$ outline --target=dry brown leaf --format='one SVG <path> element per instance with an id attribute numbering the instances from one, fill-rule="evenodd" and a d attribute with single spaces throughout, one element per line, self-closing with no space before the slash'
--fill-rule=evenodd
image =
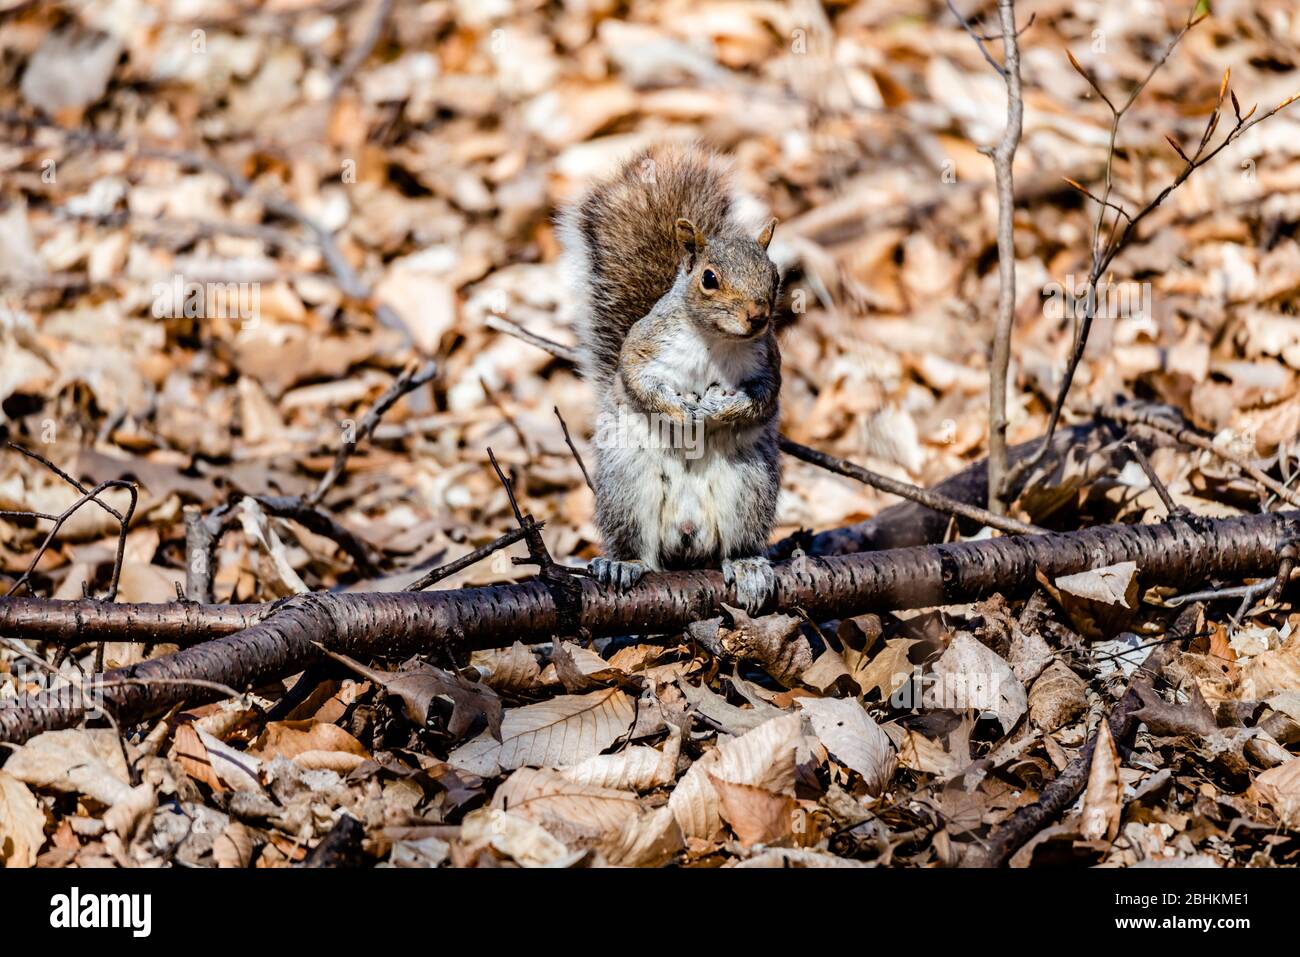
<path id="1" fill-rule="evenodd" d="M 945 780 L 964 771 L 971 763 L 969 736 L 972 722 L 966 717 L 955 729 L 948 734 L 946 742 L 928 737 L 913 729 L 904 728 L 896 723 L 885 724 L 882 729 L 895 744 L 899 763 L 905 767 L 924 773 L 933 774 Z"/>
<path id="2" fill-rule="evenodd" d="M 131 786 L 122 744 L 116 731 L 108 729 L 68 729 L 43 732 L 15 750 L 5 766 L 5 771 L 15 779 L 38 789 L 47 789 L 62 793 L 81 793 L 108 807 L 104 822 L 120 836 L 128 836 L 157 803 L 154 789 L 148 784 Z"/>
<path id="3" fill-rule="evenodd" d="M 614 684 L 628 685 L 629 679 L 625 674 L 595 652 L 565 641 L 559 641 L 552 648 L 551 661 L 557 678 L 568 693 L 579 693 Z"/>
<path id="4" fill-rule="evenodd" d="M 250 865 L 255 845 L 253 834 L 250 828 L 238 821 L 230 821 L 214 842 L 212 850 L 214 860 L 218 868 L 245 868 Z"/>
<path id="5" fill-rule="evenodd" d="M 484 672 L 484 683 L 498 692 L 511 693 L 532 690 L 540 685 L 541 670 L 534 655 L 520 642 L 515 641 L 509 649 L 493 649 L 474 651 L 471 657 L 471 664 Z"/>
<path id="6" fill-rule="evenodd" d="M 634 793 L 576 782 L 546 769 L 521 768 L 515 772 L 496 790 L 492 806 L 538 822 L 569 848 L 596 847 L 610 863 L 628 866 L 653 866 L 663 863 L 684 846 L 675 818 L 663 808 L 647 813 Z"/>
<path id="7" fill-rule="evenodd" d="M 1045 732 L 1052 732 L 1072 722 L 1087 709 L 1087 684 L 1060 661 L 1053 660 L 1034 681 L 1028 693 L 1028 707 L 1030 718 L 1034 725 Z"/>
<path id="8" fill-rule="evenodd" d="M 1294 829 L 1300 826 L 1300 760 L 1293 758 L 1290 761 L 1264 771 L 1257 776 L 1251 786 L 1249 793 L 1257 801 L 1268 804 L 1273 807 L 1279 818 L 1288 828 Z"/>
<path id="9" fill-rule="evenodd" d="M 1079 573 L 1058 577 L 1054 582 L 1059 591 L 1090 601 L 1132 609 L 1137 603 L 1137 564 L 1131 561 L 1087 570 Z"/>
<path id="10" fill-rule="evenodd" d="M 500 700 L 494 691 L 487 686 L 416 659 L 407 660 L 397 672 L 385 672 L 369 668 L 343 655 L 337 655 L 351 669 L 362 675 L 401 701 L 408 719 L 420 728 L 430 721 L 430 713 L 435 699 L 443 699 L 452 703 L 452 711 L 446 723 L 446 734 L 454 741 L 458 741 L 477 726 L 486 724 L 487 732 L 499 740 L 502 708 Z"/>
<path id="11" fill-rule="evenodd" d="M 843 657 L 853 679 L 867 696 L 874 690 L 878 692 L 880 700 L 886 701 L 912 678 L 913 666 L 908 657 L 912 647 L 919 643 L 916 639 L 904 638 L 887 639 L 883 648 L 869 660 L 864 652 L 858 652 L 846 647 L 843 653 Z"/>
<path id="12" fill-rule="evenodd" d="M 1123 785 L 1120 775 L 1121 764 L 1107 720 L 1102 720 L 1099 725 L 1088 780 L 1083 799 L 1080 832 L 1084 839 L 1113 841 L 1119 830 L 1123 807 Z"/>
<path id="13" fill-rule="evenodd" d="M 459 843 L 472 852 L 481 848 L 490 847 L 524 867 L 566 867 L 580 860 L 585 854 L 585 850 L 571 851 L 540 825 L 528 818 L 493 807 L 473 811 L 463 819 L 459 837 Z"/>
<path id="14" fill-rule="evenodd" d="M 576 765 L 560 770 L 561 776 L 576 783 L 592 786 L 625 790 L 644 791 L 671 784 L 675 779 L 681 744 L 681 730 L 674 725 L 668 726 L 669 736 L 661 750 L 645 745 L 631 745 L 613 754 L 597 754 Z"/>
<path id="15" fill-rule="evenodd" d="M 677 683 L 687 702 L 704 717 L 730 734 L 742 734 L 784 713 L 779 709 L 763 701 L 753 702 L 753 707 L 743 708 L 732 704 L 704 685 L 693 685 L 683 679 Z"/>
<path id="16" fill-rule="evenodd" d="M 797 805 L 792 796 L 775 793 L 759 787 L 727 781 L 710 774 L 707 779 L 718 795 L 720 815 L 745 848 L 760 844 L 772 845 L 786 843 L 793 837 L 793 822 Z"/>
<path id="17" fill-rule="evenodd" d="M 520 708 L 508 710 L 502 720 L 500 742 L 486 732 L 450 753 L 447 761 L 454 767 L 482 776 L 488 776 L 527 765 L 562 767 L 576 764 L 604 750 L 630 729 L 635 716 L 635 701 L 621 690 L 611 689 L 583 695 L 566 695 Z"/>
<path id="18" fill-rule="evenodd" d="M 1004 659 L 965 632 L 955 635 L 945 652 L 932 666 L 932 674 L 936 679 L 933 691 L 941 696 L 941 707 L 976 710 L 996 716 L 1004 731 L 1008 733 L 1028 708 L 1025 689 Z"/>
<path id="19" fill-rule="evenodd" d="M 0 769 L 0 866 L 21 868 L 32 867 L 44 842 L 45 815 L 35 797 L 24 783 Z"/>
<path id="20" fill-rule="evenodd" d="M 800 675 L 814 662 L 807 638 L 800 634 L 801 618 L 777 614 L 752 619 L 743 610 L 724 605 L 733 622 L 729 628 L 721 617 L 692 623 L 687 630 L 688 635 L 714 654 L 755 663 L 787 688 L 799 685 Z"/>
<path id="21" fill-rule="evenodd" d="M 878 795 L 887 787 L 897 765 L 893 743 L 856 699 L 800 698 L 797 702 L 809 718 L 814 731 L 832 757 L 858 773 L 862 778 L 869 794 Z"/>
<path id="22" fill-rule="evenodd" d="M 1300 690 L 1300 629 L 1288 637 L 1281 647 L 1255 655 L 1241 664 L 1235 692 L 1240 700 L 1263 700 L 1278 693 Z"/>
<path id="23" fill-rule="evenodd" d="M 249 748 L 249 752 L 267 761 L 277 756 L 292 758 L 309 751 L 338 751 L 369 759 L 369 753 L 359 741 L 345 730 L 335 725 L 308 720 L 268 722 L 258 740 Z"/>
<path id="24" fill-rule="evenodd" d="M 199 736 L 198 730 L 193 723 L 187 722 L 176 727 L 168 757 L 177 763 L 193 780 L 206 784 L 215 791 L 220 792 L 225 790 L 225 786 L 213 768 L 207 750 Z"/>
<path id="25" fill-rule="evenodd" d="M 1083 634 L 1098 637 L 1122 630 L 1131 620 L 1138 603 L 1139 586 L 1136 563 L 1124 562 L 1061 577 L 1055 581 L 1055 595 L 1078 631 Z"/>
<path id="26" fill-rule="evenodd" d="M 723 742 L 694 763 L 672 792 L 669 803 L 685 837 L 709 841 L 715 839 L 721 826 L 720 799 L 710 780 L 710 775 L 730 782 L 752 785 L 777 793 L 787 793 L 793 788 L 796 749 L 805 741 L 804 718 L 800 715 L 784 715 L 770 720 L 739 737 Z"/>

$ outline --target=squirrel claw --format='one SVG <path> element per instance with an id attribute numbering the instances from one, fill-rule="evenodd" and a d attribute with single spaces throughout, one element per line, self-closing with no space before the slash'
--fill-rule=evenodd
<path id="1" fill-rule="evenodd" d="M 592 578 L 602 585 L 613 586 L 620 591 L 626 591 L 639 581 L 646 571 L 645 566 L 639 562 L 631 561 L 618 561 L 600 557 L 590 560 L 588 568 Z"/>
<path id="2" fill-rule="evenodd" d="M 734 585 L 737 604 L 744 608 L 748 614 L 755 614 L 763 608 L 774 595 L 776 583 L 775 574 L 770 562 L 762 557 L 726 560 L 721 564 L 725 584 Z"/>

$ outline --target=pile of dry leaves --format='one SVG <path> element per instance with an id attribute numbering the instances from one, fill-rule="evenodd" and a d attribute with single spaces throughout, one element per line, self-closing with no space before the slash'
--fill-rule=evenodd
<path id="1" fill-rule="evenodd" d="M 507 321 L 564 344 L 573 340 L 553 221 L 557 206 L 639 144 L 698 136 L 734 157 L 740 183 L 781 219 L 771 252 L 784 270 L 782 431 L 795 440 L 927 486 L 980 457 L 987 439 L 988 346 L 997 297 L 996 201 L 986 156 L 1005 119 L 1005 86 L 939 0 L 503 3 L 459 0 L 125 0 L 35 4 L 0 0 L 0 402 L 8 438 L 89 485 L 117 481 L 100 500 L 131 519 L 119 563 L 118 517 L 93 505 L 76 510 L 47 544 L 51 521 L 82 495 L 42 463 L 9 449 L 0 454 L 0 585 L 54 597 L 172 602 L 187 581 L 186 516 L 227 515 L 201 600 L 248 603 L 321 590 L 392 591 L 513 528 L 511 503 L 487 459 L 490 446 L 558 561 L 576 563 L 599 553 L 591 496 L 561 423 L 582 451 L 591 426 L 591 397 L 568 363 L 500 329 Z M 1129 565 L 1044 582 L 1032 598 L 814 622 L 796 610 L 753 620 L 736 611 L 680 633 L 524 645 L 503 633 L 498 650 L 403 661 L 332 659 L 290 680 L 125 728 L 106 720 L 10 746 L 0 770 L 0 860 L 16 866 L 333 864 L 831 866 L 977 863 L 992 833 L 1061 776 L 1131 687 L 1142 726 L 1126 741 L 1101 730 L 1082 798 L 1020 850 L 1012 862 L 1294 864 L 1300 851 L 1300 644 L 1291 593 L 1214 596 L 1149 683 L 1139 669 L 1185 606 Z M 1169 196 L 1113 266 L 1112 310 L 1099 318 L 1072 393 L 1067 422 L 1118 396 L 1158 401 L 1289 488 L 1300 471 L 1300 114 L 1283 112 L 1248 133 Z M 1025 134 L 1016 160 L 1019 291 L 1010 408 L 1012 442 L 1041 435 L 1071 343 L 1060 297 L 1084 283 L 1095 207 L 1067 179 L 1098 189 L 1107 174 L 1109 114 L 1065 52 L 1120 98 L 1146 75 L 1189 12 L 1182 0 L 1086 5 L 1046 0 L 1022 38 Z M 1299 90 L 1300 19 L 1289 0 L 1215 0 L 1127 113 L 1113 165 L 1113 201 L 1137 209 L 1182 167 L 1170 144 L 1198 138 L 1228 67 L 1243 108 L 1269 109 Z M 1168 507 L 1136 459 L 1119 445 L 1036 476 L 1016 508 L 1029 521 L 1056 529 L 1164 520 Z M 1217 454 L 1161 441 L 1150 459 L 1174 506 L 1211 518 L 1279 507 L 1275 496 Z M 0 699 L 175 649 L 137 642 L 48 647 L 12 634 L 0 648 Z M 845 525 L 875 515 L 891 498 L 806 463 L 786 460 L 777 534 Z M 437 583 L 443 589 L 523 579 L 521 542 Z M 278 514 L 273 500 L 320 489 L 319 507 L 359 543 Z M 404 372 L 433 357 L 438 371 L 367 428 L 363 416 Z M 321 486 L 342 444 L 356 442 L 342 475 Z"/>

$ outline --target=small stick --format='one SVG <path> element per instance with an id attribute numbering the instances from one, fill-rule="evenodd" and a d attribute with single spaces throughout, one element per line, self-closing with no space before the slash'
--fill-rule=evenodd
<path id="1" fill-rule="evenodd" d="M 993 833 L 979 865 L 986 867 L 1002 867 L 1024 845 L 1072 804 L 1087 782 L 1097 738 L 1095 730 L 1082 750 L 1058 776 L 1044 788 L 1036 802 L 1020 809 Z M 1125 693 L 1108 718 L 1111 733 L 1121 752 L 1127 752 L 1127 740 L 1138 724 L 1131 714 L 1143 707 L 1140 688 L 1149 689 L 1171 655 L 1195 632 L 1200 613 L 1199 606 L 1192 606 L 1182 613 L 1170 630 L 1169 639 L 1158 644 L 1131 677 Z"/>
<path id="2" fill-rule="evenodd" d="M 1166 487 L 1156 473 L 1148 458 L 1137 443 L 1130 441 L 1124 441 L 1124 447 L 1139 465 L 1145 474 L 1151 486 L 1160 498 L 1166 509 L 1166 518 L 1181 514 L 1183 510 L 1175 503 Z"/>
<path id="3" fill-rule="evenodd" d="M 566 443 L 578 465 L 589 489 L 594 493 L 595 489 L 582 457 L 575 445 L 567 425 L 557 406 L 553 406 L 553 410 L 561 425 Z"/>
<path id="4" fill-rule="evenodd" d="M 490 403 L 500 414 L 513 431 L 530 464 L 532 464 L 533 456 L 530 445 L 524 433 L 516 420 L 509 412 L 494 391 L 490 388 L 485 380 L 480 375 L 479 380 L 480 386 Z"/>
<path id="5" fill-rule="evenodd" d="M 51 545 L 61 526 L 83 505 L 92 500 L 103 506 L 96 496 L 108 488 L 126 488 L 132 499 L 124 516 L 111 509 L 118 518 L 120 523 L 117 548 L 107 601 L 111 602 L 116 598 L 124 555 L 128 526 L 138 500 L 138 490 L 133 483 L 123 480 L 109 480 L 86 492 L 60 515 L 54 518 L 54 523 L 23 573 L 7 592 L 6 597 L 14 595 L 22 586 L 28 583 L 40 560 Z"/>
<path id="6" fill-rule="evenodd" d="M 1173 596 L 1165 600 L 1164 604 L 1169 607 L 1180 607 L 1189 603 L 1241 598 L 1252 602 L 1258 595 L 1263 594 L 1273 588 L 1279 578 L 1275 577 L 1252 584 L 1213 589 L 1208 589 L 1183 595 Z"/>
<path id="7" fill-rule="evenodd" d="M 1101 406 L 1099 414 L 1110 420 L 1127 425 L 1145 428 L 1166 434 L 1181 443 L 1208 452 L 1220 459 L 1236 466 L 1279 498 L 1296 507 L 1300 507 L 1300 494 L 1290 489 L 1273 479 L 1247 458 L 1220 446 L 1203 436 L 1183 426 L 1167 421 L 1154 412 L 1131 407 L 1112 405 Z"/>
<path id="8" fill-rule="evenodd" d="M 529 559 L 512 558 L 512 563 L 519 565 L 530 564 L 538 566 L 540 576 L 543 580 L 556 581 L 565 580 L 566 576 L 586 574 L 585 569 L 575 569 L 558 563 L 551 557 L 540 533 L 543 523 L 536 522 L 531 514 L 522 512 L 517 500 L 511 483 L 502 470 L 490 446 L 487 450 L 490 461 L 501 483 L 506 491 L 522 537 L 528 547 Z"/>
<path id="9" fill-rule="evenodd" d="M 485 323 L 487 327 L 525 341 L 560 359 L 576 366 L 578 362 L 578 356 L 575 348 L 554 341 L 533 333 L 514 321 L 500 316 L 489 316 Z"/>
<path id="10" fill-rule="evenodd" d="M 1185 164 L 1173 180 L 1133 215 L 1124 212 L 1125 226 L 1119 229 L 1120 215 L 1115 215 L 1104 243 L 1101 239 L 1107 208 L 1118 209 L 1109 199 L 1113 188 L 1113 169 L 1118 130 L 1121 120 L 1187 32 L 1207 17 L 1208 13 L 1196 14 L 1200 4 L 1194 3 L 1184 24 L 1121 107 L 1117 108 L 1083 66 L 1067 51 L 1071 64 L 1102 98 L 1112 115 L 1105 175 L 1105 191 L 1100 199 L 1092 236 L 1092 264 L 1085 290 L 1083 315 L 1079 318 L 1066 366 L 1040 447 L 1035 453 L 1008 472 L 1005 487 L 1010 487 L 1043 459 L 1060 420 L 1073 379 L 1082 358 L 1096 313 L 1097 285 L 1115 258 L 1135 237 L 1139 225 L 1163 203 L 1165 199 L 1195 173 L 1251 128 L 1290 106 L 1300 95 L 1293 95 L 1257 117 L 1254 106 L 1243 115 L 1235 94 L 1228 87 L 1230 72 L 1224 73 L 1216 103 L 1197 146 L 1190 156 L 1173 138 L 1165 137 Z M 1230 95 L 1236 122 L 1216 148 L 1207 149 L 1218 124 L 1225 97 Z M 1074 181 L 1066 180 L 1074 187 L 1091 196 L 1090 192 Z"/>
<path id="11" fill-rule="evenodd" d="M 303 499 L 304 503 L 312 507 L 318 506 L 325 495 L 339 479 L 349 458 L 354 452 L 358 444 L 369 436 L 384 414 L 402 397 L 430 381 L 436 376 L 438 369 L 436 363 L 430 361 L 417 369 L 415 364 L 409 365 L 364 415 L 350 441 L 345 440 L 329 469 L 314 491 Z"/>
<path id="12" fill-rule="evenodd" d="M 1045 529 L 1005 516 L 997 515 L 985 509 L 953 500 L 929 490 L 876 473 L 854 464 L 800 444 L 781 435 L 778 446 L 785 453 L 838 474 L 851 478 L 890 494 L 894 494 L 939 512 L 975 521 L 1008 534 L 1045 534 Z"/>
<path id="13" fill-rule="evenodd" d="M 440 581 L 525 538 L 526 534 L 525 529 L 517 528 L 499 537 L 493 541 L 453 561 L 434 569 L 418 580 L 407 586 L 406 591 L 421 591 Z M 536 523 L 539 529 L 544 527 L 544 523 Z"/>
<path id="14" fill-rule="evenodd" d="M 393 0 L 379 0 L 376 12 L 360 44 L 351 50 L 332 78 L 329 98 L 331 102 L 337 98 L 343 87 L 373 51 L 383 33 L 386 22 L 392 10 Z"/>
<path id="15" fill-rule="evenodd" d="M 1015 201 L 1013 169 L 1015 156 L 1022 136 L 1023 103 L 1018 36 L 1015 20 L 1014 0 L 998 0 L 997 5 L 1000 23 L 1004 65 L 998 71 L 1005 83 L 1007 95 L 1006 120 L 1003 133 L 995 148 L 983 151 L 991 158 L 994 167 L 998 214 L 997 235 L 999 278 L 998 310 L 994 329 L 989 380 L 989 438 L 987 507 L 992 512 L 1001 516 L 1006 513 L 1007 431 L 1007 385 L 1016 302 L 1016 272 L 1014 230 Z M 989 62 L 993 62 L 977 36 L 976 40 Z"/>

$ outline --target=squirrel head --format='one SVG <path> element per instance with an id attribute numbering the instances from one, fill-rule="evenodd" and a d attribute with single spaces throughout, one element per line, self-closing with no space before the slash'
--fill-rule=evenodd
<path id="1" fill-rule="evenodd" d="M 779 288 L 779 273 L 766 253 L 778 220 L 772 219 L 757 237 L 751 238 L 739 233 L 708 237 L 689 219 L 681 218 L 675 224 L 676 238 L 683 257 L 682 268 L 685 278 L 686 313 L 705 333 L 740 340 L 755 339 L 769 331 Z"/>

